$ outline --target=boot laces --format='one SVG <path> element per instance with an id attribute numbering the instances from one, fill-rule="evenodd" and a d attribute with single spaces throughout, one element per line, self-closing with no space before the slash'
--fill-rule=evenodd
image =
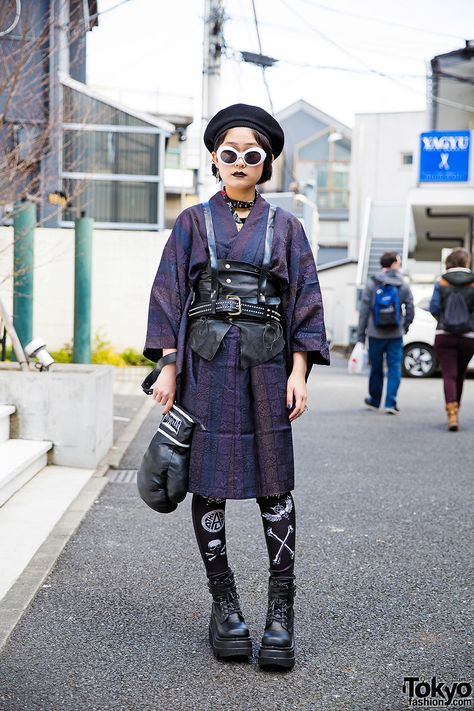
<path id="1" fill-rule="evenodd" d="M 289 604 L 288 600 L 284 598 L 277 597 L 269 600 L 269 604 L 267 618 L 267 624 L 271 624 L 272 621 L 276 621 L 281 623 L 283 627 L 287 624 L 288 620 L 288 612 Z"/>
<path id="2" fill-rule="evenodd" d="M 233 591 L 229 591 L 224 594 L 214 595 L 214 601 L 219 604 L 221 608 L 224 615 L 228 616 L 233 613 L 241 613 L 238 593 Z"/>

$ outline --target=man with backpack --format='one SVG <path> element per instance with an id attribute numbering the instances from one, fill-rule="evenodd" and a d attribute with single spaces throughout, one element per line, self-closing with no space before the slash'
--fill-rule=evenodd
<path id="1" fill-rule="evenodd" d="M 458 414 L 467 367 L 474 354 L 474 273 L 470 268 L 471 256 L 467 250 L 458 247 L 450 253 L 446 259 L 446 271 L 436 282 L 430 305 L 430 311 L 438 320 L 435 341 L 435 350 L 442 372 L 449 432 L 459 430 Z"/>
<path id="2" fill-rule="evenodd" d="M 397 395 L 401 377 L 401 367 L 403 355 L 403 336 L 408 330 L 414 318 L 414 309 L 412 292 L 400 272 L 401 262 L 399 255 L 395 252 L 385 252 L 380 259 L 382 270 L 369 279 L 362 296 L 358 328 L 358 341 L 364 344 L 367 336 L 369 343 L 369 358 L 371 366 L 369 380 L 369 396 L 364 401 L 368 408 L 376 411 L 381 405 L 384 376 L 384 355 L 387 362 L 387 387 L 384 410 L 388 414 L 397 415 L 399 411 L 397 404 Z"/>

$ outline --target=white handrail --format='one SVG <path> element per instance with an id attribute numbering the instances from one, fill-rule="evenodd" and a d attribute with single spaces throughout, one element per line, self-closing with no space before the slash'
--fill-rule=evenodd
<path id="1" fill-rule="evenodd" d="M 372 198 L 368 196 L 365 202 L 364 214 L 361 233 L 361 239 L 359 251 L 358 263 L 356 277 L 356 285 L 361 287 L 362 283 L 367 251 L 370 216 L 371 210 Z"/>
<path id="2" fill-rule="evenodd" d="M 29 370 L 29 365 L 23 349 L 12 322 L 0 298 L 0 321 L 4 322 L 6 330 L 9 335 L 12 345 L 14 351 L 21 369 L 26 371 Z"/>
<path id="3" fill-rule="evenodd" d="M 403 238 L 402 261 L 402 268 L 406 271 L 407 264 L 409 245 L 410 226 L 411 212 L 411 205 L 407 201 L 405 213 L 404 230 Z"/>

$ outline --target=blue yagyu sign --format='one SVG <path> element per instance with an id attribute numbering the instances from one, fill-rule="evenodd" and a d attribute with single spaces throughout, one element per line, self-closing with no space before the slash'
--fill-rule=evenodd
<path id="1" fill-rule="evenodd" d="M 432 131 L 420 134 L 420 182 L 446 182 L 467 181 L 469 171 L 470 131 Z"/>

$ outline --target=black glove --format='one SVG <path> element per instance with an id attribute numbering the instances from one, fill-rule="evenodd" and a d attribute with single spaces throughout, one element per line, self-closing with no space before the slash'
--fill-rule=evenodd
<path id="1" fill-rule="evenodd" d="M 174 404 L 169 412 L 163 416 L 156 432 L 143 458 L 137 477 L 137 485 L 141 498 L 154 510 L 161 513 L 173 512 L 177 506 L 186 497 L 189 471 L 189 452 L 192 433 L 195 422 L 194 418 L 179 406 Z"/>
<path id="2" fill-rule="evenodd" d="M 186 496 L 189 471 L 189 454 L 193 428 L 197 420 L 182 407 L 174 403 L 170 411 L 162 417 L 157 431 L 152 439 L 148 448 L 143 457 L 137 477 L 137 484 L 140 495 L 147 505 L 157 512 L 166 513 L 174 511 L 178 505 Z M 142 387 L 145 392 L 151 394 L 151 387 L 156 380 L 163 366 L 176 360 L 176 353 L 171 353 L 161 359 L 155 368 L 142 383 Z"/>

